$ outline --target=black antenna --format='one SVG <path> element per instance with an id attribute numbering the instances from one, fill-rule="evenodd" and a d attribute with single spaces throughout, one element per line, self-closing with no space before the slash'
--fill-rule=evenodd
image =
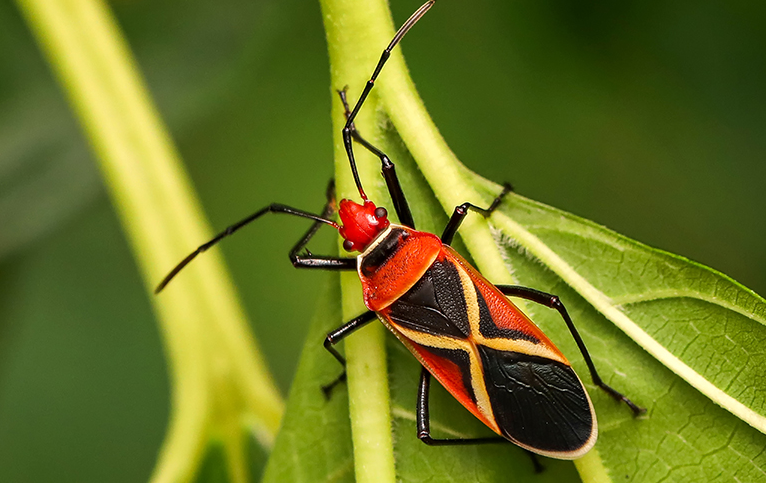
<path id="1" fill-rule="evenodd" d="M 436 0 L 429 0 L 410 16 L 408 20 L 401 26 L 388 46 L 383 52 L 377 65 L 354 108 L 347 116 L 347 121 L 343 130 L 343 139 L 357 188 L 363 200 L 368 201 L 367 197 L 363 190 L 357 170 L 352 148 L 352 137 L 355 130 L 353 122 L 362 105 L 368 96 L 381 70 L 390 56 L 392 50 L 406 34 L 434 4 Z M 319 216 L 280 204 L 271 204 L 235 224 L 230 226 L 209 241 L 200 246 L 186 257 L 174 268 L 168 274 L 155 289 L 155 294 L 163 290 L 168 283 L 185 267 L 201 253 L 205 252 L 224 238 L 229 236 L 244 226 L 252 222 L 267 213 L 281 213 L 311 219 L 318 223 L 327 224 L 337 229 L 339 225 L 323 216 Z M 339 269 L 355 269 L 355 259 L 335 259 L 327 257 L 309 257 L 299 260 L 300 265 L 312 268 Z M 398 212 L 404 209 L 407 226 L 414 226 L 405 201 L 402 201 L 404 208 L 396 206 Z M 315 231 L 312 227 L 311 234 L 304 238 L 291 253 L 291 259 L 296 253 L 298 247 L 302 248 Z M 369 147 L 380 156 L 386 157 L 381 152 L 373 147 Z M 328 189 L 329 194 L 334 188 L 332 183 Z M 393 171 L 388 175 L 395 178 Z M 396 188 L 401 191 L 396 180 Z M 341 96 L 345 105 L 345 96 Z M 403 200 L 403 194 L 399 197 Z"/>
<path id="2" fill-rule="evenodd" d="M 279 204 L 271 204 L 240 221 L 228 227 L 209 241 L 200 246 L 185 258 L 169 272 L 167 276 L 159 283 L 154 292 L 156 294 L 163 290 L 168 283 L 187 265 L 200 254 L 206 251 L 217 243 L 222 239 L 231 235 L 236 231 L 267 213 L 281 213 L 311 219 L 317 222 L 327 224 L 337 229 L 339 225 L 331 220 L 300 210 Z"/>
<path id="3" fill-rule="evenodd" d="M 368 199 L 362 187 L 355 161 L 352 145 L 352 136 L 354 120 L 373 87 L 376 80 L 386 62 L 390 56 L 392 50 L 408 32 L 425 14 L 434 4 L 436 0 L 429 0 L 410 16 L 408 20 L 401 26 L 388 46 L 383 52 L 377 65 L 371 77 L 367 82 L 361 95 L 350 114 L 347 116 L 347 120 L 343 130 L 343 140 L 356 186 L 363 200 L 367 201 Z"/>

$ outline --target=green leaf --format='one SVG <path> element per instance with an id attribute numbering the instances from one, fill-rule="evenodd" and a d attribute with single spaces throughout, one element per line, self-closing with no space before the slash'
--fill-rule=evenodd
<path id="1" fill-rule="evenodd" d="M 644 418 L 634 418 L 629 410 L 589 384 L 586 369 L 569 332 L 555 312 L 529 303 L 520 304 L 552 336 L 588 384 L 600 420 L 601 436 L 595 450 L 575 463 L 585 481 L 742 481 L 762 477 L 764 435 L 762 429 L 764 380 L 756 373 L 763 360 L 756 344 L 764 338 L 764 300 L 724 276 L 681 258 L 645 247 L 584 220 L 512 194 L 489 221 L 470 216 L 459 230 L 466 249 L 480 270 L 494 283 L 517 283 L 558 294 L 571 311 L 605 381 L 650 409 Z M 367 467 L 388 468 L 387 428 L 394 428 L 393 449 L 397 478 L 409 481 L 470 476 L 479 481 L 492 481 L 507 473 L 508 460 L 523 480 L 523 463 L 514 448 L 429 448 L 415 441 L 413 407 L 418 368 L 401 347 L 389 355 L 390 370 L 381 365 L 359 382 L 350 377 L 349 386 L 357 481 L 394 481 L 389 472 L 370 473 Z M 414 207 L 426 203 L 429 213 L 441 207 L 442 216 L 425 217 L 416 209 L 414 215 L 419 228 L 439 232 L 428 220 L 442 220 L 457 204 L 467 201 L 485 207 L 501 189 L 467 170 L 447 147 L 418 97 L 400 55 L 393 54 L 356 124 L 367 138 L 388 153 L 402 175 L 404 189 Z M 389 16 L 376 1 L 348 3 L 327 0 L 323 4 L 330 52 L 333 89 L 350 84 L 353 100 L 381 49 L 393 32 Z M 472 436 L 486 432 L 457 405 L 437 396 L 434 415 L 434 427 L 446 434 Z M 375 159 L 358 150 L 361 177 L 371 198 L 385 201 Z M 354 196 L 344 152 L 336 140 L 336 164 L 340 196 Z M 343 316 L 347 319 L 363 310 L 350 280 L 344 283 Z M 377 343 L 375 334 L 362 334 L 348 338 L 347 348 Z M 388 413 L 378 409 L 390 403 L 387 395 L 366 392 L 369 387 L 385 388 L 391 386 L 390 412 L 394 423 L 387 423 Z M 344 118 L 336 101 L 333 118 L 338 132 Z M 349 371 L 367 361 L 354 349 L 359 361 L 349 356 Z M 574 479 L 556 474 L 568 463 L 551 463 L 555 479 Z M 365 403 L 377 409 L 360 410 Z M 378 419 L 369 425 L 370 412 Z"/>
<path id="2" fill-rule="evenodd" d="M 761 374 L 766 359 L 759 346 L 766 333 L 766 304 L 762 298 L 724 275 L 684 258 L 645 246 L 588 221 L 518 196 L 512 206 L 495 220 L 500 233 L 508 236 L 506 246 L 521 246 L 532 256 L 541 260 L 600 312 L 675 373 L 723 407 L 762 432 L 766 432 L 766 395 L 755 388 L 766 381 Z"/>
<path id="3" fill-rule="evenodd" d="M 492 220 L 496 238 L 518 283 L 558 294 L 571 312 L 605 380 L 649 408 L 646 416 L 636 420 L 597 389 L 590 390 L 602 425 L 597 448 L 613 478 L 623 472 L 630 481 L 657 481 L 666 478 L 672 481 L 749 481 L 763 478 L 765 436 L 759 422 L 763 413 L 763 389 L 766 383 L 758 366 L 766 362 L 757 344 L 766 338 L 763 316 L 766 305 L 762 298 L 723 275 L 689 260 L 642 245 L 586 220 L 518 196 L 512 196 Z M 580 374 L 588 374 L 572 340 L 554 313 L 528 304 L 528 313 L 550 334 L 574 363 Z"/>
<path id="4" fill-rule="evenodd" d="M 341 368 L 337 361 L 322 347 L 325 334 L 340 325 L 342 321 L 339 308 L 340 288 L 337 274 L 328 274 L 325 278 L 324 288 L 308 333 L 307 339 L 291 389 L 285 415 L 263 478 L 264 483 L 292 482 L 296 483 L 331 482 L 354 482 L 354 475 L 350 423 L 348 416 L 348 399 L 343 387 L 339 387 L 334 391 L 330 400 L 326 400 L 320 387 L 332 381 L 340 374 Z"/>

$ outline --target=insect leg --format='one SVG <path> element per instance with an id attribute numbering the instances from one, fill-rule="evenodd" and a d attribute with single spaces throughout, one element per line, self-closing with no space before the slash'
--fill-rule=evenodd
<path id="1" fill-rule="evenodd" d="M 410 17 L 399 29 L 389 44 L 383 52 L 370 78 L 367 82 L 363 91 L 353 109 L 347 116 L 347 121 L 342 131 L 344 144 L 356 186 L 363 200 L 367 200 L 367 197 L 363 190 L 356 166 L 352 143 L 352 126 L 357 115 L 373 87 L 375 82 L 383 67 L 390 56 L 393 49 L 401 40 L 406 34 L 434 4 L 436 0 L 429 0 L 413 13 Z"/>
<path id="2" fill-rule="evenodd" d="M 313 255 L 310 251 L 306 250 L 302 256 L 300 253 L 313 237 L 325 221 L 316 220 L 305 234 L 296 244 L 289 253 L 289 257 L 293 265 L 297 268 L 313 268 L 329 270 L 356 270 L 357 263 L 355 258 L 342 258 Z M 330 179 L 326 192 L 327 201 L 320 216 L 323 220 L 329 220 L 336 212 L 334 180 Z"/>
<path id="3" fill-rule="evenodd" d="M 421 377 L 418 396 L 416 415 L 418 435 L 419 439 L 428 445 L 433 446 L 462 445 L 504 443 L 512 442 L 500 436 L 491 437 L 475 438 L 433 439 L 430 435 L 429 397 L 431 376 L 427 369 L 423 367 L 421 371 Z M 536 474 L 541 472 L 545 469 L 540 462 L 537 455 L 524 448 L 525 453 L 531 458 Z"/>
<path id="4" fill-rule="evenodd" d="M 417 428 L 417 437 L 426 444 L 432 446 L 481 444 L 498 443 L 508 443 L 508 440 L 499 436 L 493 437 L 475 438 L 433 439 L 430 434 L 430 425 L 429 398 L 431 375 L 426 368 L 422 368 L 420 383 L 418 394 L 416 414 Z"/>
<path id="5" fill-rule="evenodd" d="M 524 450 L 528 456 L 529 456 L 532 461 L 534 468 L 535 473 L 542 473 L 545 469 L 545 468 L 541 463 L 539 459 L 538 455 L 526 449 L 524 449 Z"/>
<path id="6" fill-rule="evenodd" d="M 356 128 L 355 124 L 351 123 L 350 128 L 352 138 L 375 155 L 381 160 L 382 168 L 382 173 L 385 180 L 397 214 L 400 223 L 411 228 L 415 228 L 411 212 L 397 176 L 394 164 L 387 155 L 363 138 Z M 351 114 L 347 100 L 346 93 L 347 87 L 338 92 L 344 107 L 347 120 Z"/>
<path id="7" fill-rule="evenodd" d="M 442 242 L 449 245 L 452 241 L 459 227 L 470 210 L 480 213 L 485 217 L 490 216 L 493 211 L 498 207 L 505 195 L 514 190 L 509 183 L 505 183 L 503 189 L 500 194 L 496 197 L 488 208 L 481 208 L 467 202 L 455 207 L 452 215 L 441 237 Z"/>
<path id="8" fill-rule="evenodd" d="M 592 380 L 596 385 L 616 399 L 627 404 L 636 416 L 645 412 L 645 408 L 640 407 L 625 396 L 605 383 L 598 374 L 593 362 L 581 337 L 578 332 L 565 307 L 558 296 L 550 294 L 526 287 L 518 286 L 508 286 L 502 285 L 497 287 L 506 295 L 515 296 L 526 299 L 557 310 L 565 321 L 583 356 L 591 374 Z"/>
<path id="9" fill-rule="evenodd" d="M 327 334 L 324 343 L 325 349 L 333 355 L 340 363 L 344 369 L 341 375 L 329 384 L 322 387 L 325 397 L 329 399 L 332 389 L 337 385 L 346 380 L 346 373 L 345 369 L 346 361 L 344 357 L 340 354 L 334 346 L 338 342 L 376 318 L 374 311 L 368 311 L 346 323 L 340 327 Z"/>
<path id="10" fill-rule="evenodd" d="M 301 257 L 296 254 L 312 237 L 321 224 L 326 224 L 338 228 L 337 223 L 324 217 L 316 215 L 284 205 L 274 203 L 267 206 L 238 222 L 228 227 L 209 241 L 201 245 L 174 267 L 155 289 L 155 293 L 159 293 L 174 277 L 198 255 L 206 251 L 223 239 L 231 235 L 246 225 L 254 221 L 267 213 L 286 214 L 311 219 L 315 222 L 307 233 L 290 253 L 291 260 L 296 267 L 307 268 L 319 268 L 331 270 L 356 270 L 356 260 L 352 258 L 317 257 L 311 256 Z"/>

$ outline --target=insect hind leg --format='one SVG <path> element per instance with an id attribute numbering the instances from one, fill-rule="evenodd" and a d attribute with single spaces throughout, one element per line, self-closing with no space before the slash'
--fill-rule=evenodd
<path id="1" fill-rule="evenodd" d="M 431 374 L 424 368 L 422 368 L 418 394 L 416 414 L 417 426 L 417 436 L 421 441 L 430 446 L 466 445 L 477 444 L 508 443 L 508 440 L 499 436 L 494 437 L 437 439 L 432 438 L 430 434 L 430 418 L 429 401 Z"/>
<path id="2" fill-rule="evenodd" d="M 550 294 L 526 287 L 520 286 L 513 286 L 501 285 L 497 287 L 506 295 L 519 297 L 545 306 L 557 310 L 564 320 L 578 347 L 589 369 L 594 384 L 595 384 L 614 398 L 625 403 L 633 412 L 635 417 L 646 412 L 646 409 L 639 406 L 634 403 L 628 398 L 605 383 L 603 381 L 599 375 L 585 345 L 565 307 L 558 296 Z"/>
<path id="3" fill-rule="evenodd" d="M 429 402 L 431 375 L 426 368 L 422 368 L 418 396 L 416 413 L 417 435 L 422 442 L 430 446 L 448 446 L 482 444 L 510 443 L 512 442 L 500 436 L 476 438 L 463 438 L 435 439 L 431 437 L 430 430 L 430 419 Z M 545 467 L 541 464 L 537 455 L 528 450 L 524 449 L 525 453 L 531 458 L 535 473 L 543 472 Z"/>

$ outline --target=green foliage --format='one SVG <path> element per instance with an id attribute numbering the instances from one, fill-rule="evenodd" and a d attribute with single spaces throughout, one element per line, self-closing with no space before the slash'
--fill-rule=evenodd
<path id="1" fill-rule="evenodd" d="M 339 306 L 340 288 L 337 274 L 329 274 L 324 277 L 324 289 L 311 324 L 305 345 L 291 389 L 284 419 L 263 478 L 263 483 L 300 482 L 354 482 L 354 475 L 350 421 L 348 415 L 348 398 L 344 386 L 337 387 L 329 401 L 325 399 L 321 386 L 334 380 L 340 373 L 340 364 L 324 350 L 322 342 L 326 333 L 338 327 L 342 322 Z"/>
<path id="2" fill-rule="evenodd" d="M 721 377 L 731 365 L 743 372 L 761 357 L 754 344 L 766 336 L 761 314 L 766 307 L 763 299 L 720 274 L 682 258 L 647 247 L 580 218 L 515 195 L 502 206 L 502 214 L 526 229 L 592 286 L 570 283 L 558 274 L 560 266 L 542 263 L 533 253 L 534 248 L 510 239 L 504 220 L 498 222 L 498 239 L 516 281 L 559 295 L 573 316 L 605 380 L 649 409 L 646 415 L 634 421 L 626 409 L 595 388 L 590 389 L 600 422 L 599 442 L 596 447 L 613 481 L 755 481 L 763 477 L 764 458 L 761 450 L 766 442 L 762 428 L 753 428 L 733 414 L 724 400 L 712 400 L 690 384 L 710 384 L 763 415 L 761 401 L 755 395 L 763 384 L 755 374 L 738 380 L 733 371 Z M 616 327 L 609 307 L 627 316 L 665 349 L 692 368 L 699 375 L 687 381 L 648 353 L 642 339 L 634 341 Z M 587 383 L 587 371 L 570 336 L 554 312 L 527 304 L 528 313 L 558 343 Z M 606 295 L 608 306 L 593 303 L 592 288 Z"/>
<path id="3" fill-rule="evenodd" d="M 159 297 L 153 297 L 155 283 L 196 244 L 213 236 L 164 126 L 160 122 L 130 52 L 107 7 L 97 0 L 84 0 L 73 2 L 44 2 L 21 0 L 18 5 L 63 87 L 95 153 L 105 181 L 142 274 L 164 336 L 172 380 L 172 412 L 167 434 L 151 481 L 162 482 L 190 481 L 196 474 L 206 451 L 215 445 L 223 455 L 229 480 L 242 483 L 249 479 L 245 441 L 247 433 L 268 448 L 273 443 L 284 405 L 258 349 L 231 281 L 219 255 L 214 252 L 195 263 Z"/>
<path id="4" fill-rule="evenodd" d="M 595 450 L 575 464 L 587 481 L 732 481 L 762 477 L 764 434 L 762 390 L 763 380 L 752 372 L 764 362 L 756 344 L 766 337 L 763 321 L 766 305 L 760 297 L 724 276 L 687 260 L 644 246 L 577 217 L 511 194 L 488 222 L 468 218 L 459 232 L 477 266 L 496 283 L 512 282 L 559 294 L 579 326 L 605 381 L 649 408 L 645 417 L 635 418 L 626 407 L 590 385 L 602 432 Z M 384 471 L 369 472 L 367 468 L 386 468 L 388 451 L 393 451 L 397 477 L 405 481 L 464 479 L 495 481 L 512 467 L 520 480 L 532 480 L 531 472 L 524 473 L 523 453 L 508 447 L 430 448 L 415 441 L 413 404 L 418 370 L 405 349 L 390 351 L 388 373 L 367 373 L 364 381 L 349 381 L 349 388 L 357 481 L 393 481 Z M 357 125 L 367 137 L 399 159 L 406 193 L 421 193 L 418 201 L 447 210 L 463 201 L 486 206 L 500 189 L 461 166 L 437 132 L 414 91 L 400 57 L 393 56 L 375 99 L 364 107 L 380 117 L 360 119 Z M 344 36 L 376 20 L 365 16 L 379 7 L 377 1 L 356 10 L 337 10 L 333 1 L 324 3 L 334 79 L 361 77 L 346 59 Z M 588 373 L 565 326 L 554 311 L 524 303 L 527 312 L 559 343 L 580 374 Z M 450 410 L 435 416 L 435 427 L 448 435 L 468 437 L 482 434 L 482 426 L 441 395 L 441 404 Z M 390 405 L 393 423 L 369 422 L 363 406 Z M 343 150 L 336 147 L 337 178 L 347 183 L 340 192 L 352 196 Z M 552 463 L 553 469 L 543 478 L 577 480 L 566 463 Z M 364 389 L 375 385 L 392 387 L 391 400 Z M 354 44 L 354 58 L 375 55 Z M 394 427 L 393 449 L 385 448 L 387 433 Z M 342 114 L 335 110 L 336 130 L 343 122 Z M 349 337 L 349 346 L 367 334 Z M 363 449 L 375 440 L 375 453 Z M 350 368 L 365 361 L 348 360 Z M 377 162 L 366 157 L 368 170 Z M 379 418 L 380 410 L 367 409 Z M 419 177 L 411 160 L 423 175 Z M 366 176 L 368 187 L 374 178 Z"/>
<path id="5" fill-rule="evenodd" d="M 763 477 L 765 436 L 698 391 L 632 341 L 579 292 L 555 273 L 557 267 L 545 266 L 531 253 L 531 249 L 510 238 L 503 228 L 506 216 L 537 237 L 610 299 L 613 306 L 631 318 L 663 346 L 696 369 L 705 380 L 717 386 L 750 407 L 760 408 L 758 399 L 749 395 L 762 393 L 758 375 L 738 384 L 736 377 L 719 378 L 727 363 L 746 371 L 749 363 L 759 364 L 756 344 L 766 336 L 760 315 L 766 306 L 761 298 L 722 275 L 688 260 L 646 247 L 588 221 L 512 194 L 491 222 L 495 227 L 495 237 L 516 283 L 559 294 L 575 320 L 604 379 L 649 409 L 646 415 L 636 419 L 624 405 L 616 402 L 589 382 L 587 369 L 566 327 L 554 311 L 527 303 L 526 311 L 566 353 L 588 386 L 599 416 L 600 434 L 595 452 L 577 464 L 589 482 L 601 477 L 616 481 L 755 481 Z M 419 370 L 414 358 L 392 337 L 388 337 L 389 369 L 397 475 L 403 481 L 450 480 L 499 481 L 511 473 L 520 481 L 578 481 L 569 463 L 545 460 L 547 470 L 542 476 L 534 475 L 524 453 L 510 445 L 457 448 L 430 448 L 415 438 L 414 406 Z M 321 471 L 292 481 L 318 481 L 330 474 L 319 448 L 340 448 L 340 444 L 332 435 L 349 431 L 344 423 L 330 426 L 317 424 L 315 409 L 308 411 L 297 401 L 317 406 L 318 382 L 330 378 L 325 367 L 335 362 L 320 350 L 321 335 L 338 322 L 336 318 L 311 332 L 288 405 L 289 437 L 279 438 L 269 468 L 310 468 Z M 489 432 L 442 389 L 434 393 L 433 429 L 446 436 L 475 437 Z M 418 192 L 421 202 L 427 199 L 419 176 L 411 171 L 405 155 L 397 166 L 409 175 L 403 177 L 408 192 Z M 343 421 L 345 399 L 337 394 L 325 408 L 334 420 Z M 498 190 L 494 184 L 473 179 L 473 186 L 488 198 Z M 676 328 L 670 331 L 653 330 L 659 320 Z M 351 459 L 347 448 L 342 461 Z M 662 305 L 658 316 L 655 304 Z"/>
<path id="6" fill-rule="evenodd" d="M 640 4 L 562 6 L 559 2 L 496 2 L 441 3 L 404 43 L 411 68 L 444 135 L 471 168 L 497 181 L 509 179 L 523 192 L 604 223 L 632 236 L 709 263 L 756 287 L 764 287 L 764 224 L 760 223 L 763 201 L 763 68 L 757 59 L 766 23 L 755 4 Z M 57 90 L 49 81 L 17 12 L 3 4 L 0 19 L 0 106 L 0 254 L 3 258 L 0 324 L 0 433 L 0 474 L 4 480 L 54 480 L 64 473 L 80 481 L 135 481 L 149 476 L 160 443 L 168 405 L 159 341 L 144 288 L 103 199 L 97 199 L 96 177 Z M 762 434 L 699 391 L 707 383 L 762 415 L 762 300 L 726 277 L 676 257 L 648 249 L 572 216 L 514 195 L 490 224 L 467 224 L 460 246 L 492 280 L 522 283 L 562 295 L 607 380 L 651 409 L 640 421 L 592 387 L 602 432 L 596 453 L 578 467 L 586 481 L 604 477 L 598 458 L 614 481 L 756 481 L 763 479 Z M 332 101 L 335 123 L 340 119 L 336 95 L 328 90 L 318 8 L 289 0 L 230 4 L 131 2 L 112 5 L 218 229 L 273 200 L 317 210 L 328 174 L 330 131 L 327 112 Z M 353 480 L 351 433 L 343 390 L 325 404 L 317 386 L 335 376 L 338 364 L 321 349 L 322 332 L 358 313 L 359 295 L 347 292 L 342 316 L 339 295 L 330 295 L 315 318 L 266 478 Z M 301 232 L 300 222 L 266 222 L 224 246 L 269 361 L 283 389 L 287 387 L 315 290 L 326 278 L 292 271 L 282 252 Z M 547 461 L 548 474 L 532 476 L 525 456 L 514 447 L 426 448 L 414 438 L 413 409 L 418 367 L 401 346 L 388 336 L 385 380 L 370 378 L 370 385 L 390 384 L 390 414 L 381 426 L 394 428 L 391 453 L 400 480 L 577 480 L 571 464 Z M 498 188 L 457 167 L 453 172 L 439 164 L 445 153 L 416 141 L 434 134 L 421 124 L 406 127 L 414 112 L 395 98 L 414 91 L 397 80 L 384 73 L 359 126 L 397 162 L 420 229 L 438 232 L 455 202 L 488 203 Z M 358 33 L 388 18 L 374 17 L 349 32 L 353 39 L 336 39 L 357 69 L 333 74 L 332 89 L 349 84 L 356 95 L 389 38 L 369 39 Z M 437 387 L 433 396 L 435 430 L 446 434 L 485 435 L 485 429 Z M 199 482 L 232 478 L 220 433 L 201 450 Z M 587 383 L 583 364 L 560 320 L 544 308 L 524 306 L 564 350 Z M 641 348 L 641 332 L 655 340 L 701 378 L 692 386 Z M 381 194 L 375 159 L 366 160 L 366 187 Z M 417 6 L 409 1 L 392 1 L 398 24 Z M 262 454 L 252 457 L 252 476 L 260 473 Z M 336 155 L 339 175 L 348 175 L 343 155 Z M 154 268 L 163 272 L 175 259 Z"/>
<path id="7" fill-rule="evenodd" d="M 555 311 L 526 302 L 526 311 L 566 353 L 588 387 L 599 417 L 600 435 L 595 451 L 577 463 L 585 481 L 756 481 L 763 477 L 765 435 L 733 414 L 725 401 L 713 401 L 647 352 L 639 341 L 633 341 L 608 318 L 609 310 L 589 302 L 594 289 L 608 297 L 609 306 L 628 317 L 656 341 L 699 374 L 691 383 L 709 383 L 760 414 L 763 383 L 757 373 L 747 374 L 748 367 L 758 367 L 761 355 L 757 345 L 766 335 L 761 318 L 766 305 L 762 299 L 725 276 L 690 261 L 634 242 L 588 221 L 514 194 L 509 196 L 491 221 L 497 245 L 515 282 L 559 295 L 568 307 L 605 381 L 649 409 L 640 419 L 590 383 L 586 367 L 569 332 Z M 416 440 L 414 405 L 420 367 L 408 351 L 391 336 L 387 343 L 397 477 L 403 481 L 502 481 L 504 475 L 513 474 L 517 481 L 578 481 L 569 463 L 545 460 L 546 473 L 534 476 L 528 457 L 510 445 L 449 448 L 430 448 Z M 331 379 L 333 360 L 320 348 L 321 335 L 340 321 L 334 313 L 332 320 L 312 329 L 288 404 L 286 434 L 279 436 L 266 481 L 276 481 L 288 474 L 297 482 L 329 479 L 339 469 L 327 466 L 326 448 L 337 448 L 344 463 L 351 460 L 350 450 L 336 436 L 347 433 L 345 397 L 335 394 L 331 403 L 318 403 L 318 384 Z M 483 436 L 489 432 L 443 390 L 434 391 L 433 427 L 437 434 L 453 437 Z M 394 141 L 391 152 L 398 154 L 406 190 L 433 208 L 435 200 Z M 527 246 L 510 237 L 509 220 L 535 237 L 538 245 Z M 563 262 L 592 286 L 570 284 L 556 273 Z M 472 177 L 471 185 L 488 199 L 499 190 L 495 184 Z M 559 262 L 545 265 L 532 253 L 543 245 L 561 257 Z M 721 376 L 728 366 L 739 368 L 742 379 Z M 328 317 L 333 310 L 323 304 L 319 311 Z M 422 203 L 416 212 L 416 221 L 423 212 Z M 460 235 L 469 239 L 472 233 L 462 230 Z M 337 293 L 330 293 L 328 299 L 337 301 Z M 331 421 L 319 423 L 318 414 Z M 434 223 L 424 218 L 424 228 Z"/>

